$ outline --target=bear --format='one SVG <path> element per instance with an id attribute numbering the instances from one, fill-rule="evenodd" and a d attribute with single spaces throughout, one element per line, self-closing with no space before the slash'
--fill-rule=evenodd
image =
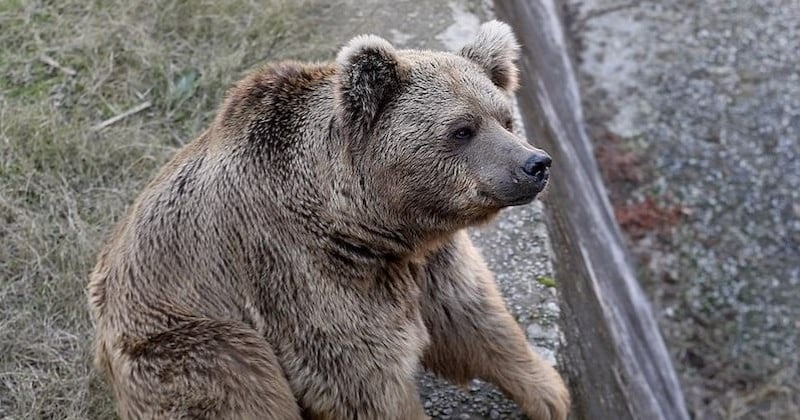
<path id="1" fill-rule="evenodd" d="M 530 203 L 547 185 L 551 158 L 513 133 L 511 97 L 516 88 L 519 47 L 509 25 L 494 21 L 481 25 L 475 38 L 456 53 L 399 49 L 374 34 L 354 37 L 330 63 L 280 62 L 266 65 L 232 86 L 208 129 L 176 153 L 139 195 L 102 250 L 89 279 L 87 295 L 95 330 L 95 365 L 110 384 L 121 419 L 426 419 L 414 378 L 423 367 L 459 385 L 477 377 L 495 384 L 534 420 L 564 420 L 569 412 L 569 394 L 557 371 L 534 352 L 504 304 L 488 268 L 465 229 L 482 224 L 507 207 Z"/>

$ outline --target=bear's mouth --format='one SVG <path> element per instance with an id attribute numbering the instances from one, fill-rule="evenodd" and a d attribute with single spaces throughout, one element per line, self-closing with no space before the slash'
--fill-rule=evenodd
<path id="1" fill-rule="evenodd" d="M 502 183 L 494 188 L 487 188 L 480 190 L 480 194 L 488 203 L 491 208 L 500 208 L 523 205 L 529 204 L 539 196 L 546 188 L 549 178 L 549 173 L 545 171 L 537 176 L 524 179 L 518 179 L 514 176 L 510 177 L 509 181 Z"/>
<path id="2" fill-rule="evenodd" d="M 489 208 L 498 209 L 529 204 L 537 198 L 544 187 L 542 187 L 530 192 L 526 192 L 522 194 L 510 195 L 512 194 L 500 194 L 484 191 L 480 191 L 480 195 L 487 203 Z"/>
<path id="3" fill-rule="evenodd" d="M 525 197 L 521 197 L 517 199 L 511 201 L 505 204 L 509 207 L 529 204 L 532 202 L 538 197 L 538 193 L 534 194 L 535 195 Z"/>

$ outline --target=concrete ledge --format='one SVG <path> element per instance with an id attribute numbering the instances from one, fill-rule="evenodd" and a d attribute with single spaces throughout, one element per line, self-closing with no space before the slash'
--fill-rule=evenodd
<path id="1" fill-rule="evenodd" d="M 498 1 L 496 5 L 498 16 L 513 25 L 523 47 L 521 66 L 522 91 L 518 94 L 526 129 L 555 159 L 547 211 L 555 252 L 555 268 L 563 301 L 562 323 L 567 340 L 563 355 L 569 375 L 575 405 L 573 417 L 583 419 L 616 419 L 679 420 L 688 418 L 682 394 L 668 354 L 649 305 L 635 277 L 608 202 L 583 124 L 579 94 L 564 40 L 561 23 L 554 0 Z"/>

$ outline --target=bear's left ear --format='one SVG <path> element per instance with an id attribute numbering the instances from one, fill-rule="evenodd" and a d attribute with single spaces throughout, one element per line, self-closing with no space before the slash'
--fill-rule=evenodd
<path id="1" fill-rule="evenodd" d="M 395 48 L 387 41 L 375 35 L 363 35 L 354 38 L 339 52 L 336 59 L 339 75 L 337 94 L 338 107 L 345 126 L 355 130 L 352 134 L 364 135 L 368 132 L 384 107 L 400 90 L 400 74 Z"/>
<path id="2" fill-rule="evenodd" d="M 483 67 L 489 77 L 495 85 L 506 91 L 511 92 L 516 89 L 518 70 L 515 61 L 518 57 L 520 48 L 510 26 L 499 21 L 495 20 L 482 24 L 475 38 L 461 49 L 459 55 L 469 59 Z"/>

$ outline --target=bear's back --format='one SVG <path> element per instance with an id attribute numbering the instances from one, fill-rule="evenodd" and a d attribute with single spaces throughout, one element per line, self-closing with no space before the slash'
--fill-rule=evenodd
<path id="1" fill-rule="evenodd" d="M 328 65 L 304 65 L 296 63 L 274 64 L 250 75 L 231 89 L 212 126 L 195 140 L 176 153 L 139 196 L 102 252 L 89 283 L 90 303 L 94 317 L 116 330 L 151 332 L 177 322 L 163 313 L 181 313 L 216 318 L 252 319 L 245 302 L 252 299 L 254 278 L 263 270 L 264 261 L 273 261 L 273 270 L 287 270 L 290 263 L 284 255 L 287 249 L 296 251 L 307 229 L 309 212 L 325 198 L 315 183 L 316 171 L 330 155 L 326 140 L 333 109 L 333 67 Z M 249 243 L 255 238 L 269 238 L 269 242 Z"/>

